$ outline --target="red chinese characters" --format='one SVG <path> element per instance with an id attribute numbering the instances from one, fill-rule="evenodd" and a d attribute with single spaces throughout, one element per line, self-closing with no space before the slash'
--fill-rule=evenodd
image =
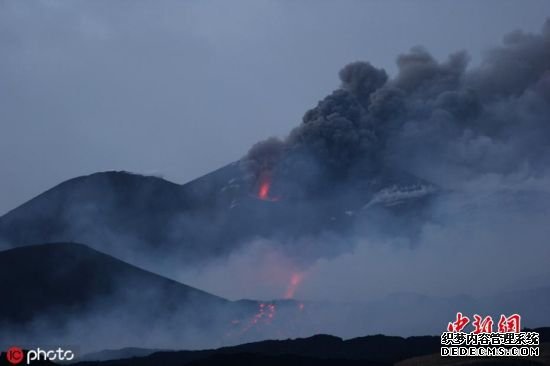
<path id="1" fill-rule="evenodd" d="M 463 316 L 461 312 L 458 312 L 456 318 L 455 322 L 449 323 L 447 328 L 449 332 L 461 332 L 464 328 L 470 321 L 469 317 Z"/>
<path id="2" fill-rule="evenodd" d="M 521 332 L 521 315 L 515 314 L 506 317 L 503 313 L 500 317 L 498 324 L 498 333 L 517 333 Z M 494 323 L 491 316 L 487 316 L 483 317 L 477 314 L 475 314 L 471 323 L 473 330 L 470 332 L 474 334 L 488 333 L 492 333 Z M 470 318 L 464 315 L 460 312 L 458 312 L 455 321 L 448 323 L 447 330 L 449 332 L 462 332 L 470 322 Z"/>
<path id="3" fill-rule="evenodd" d="M 510 332 L 517 333 L 521 331 L 521 316 L 517 314 L 514 314 L 508 317 L 502 314 L 498 323 L 498 332 L 503 333 L 504 333 Z"/>

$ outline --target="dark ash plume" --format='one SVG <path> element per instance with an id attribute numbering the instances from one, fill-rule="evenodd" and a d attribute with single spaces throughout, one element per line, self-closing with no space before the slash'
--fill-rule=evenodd
<path id="1" fill-rule="evenodd" d="M 388 79 L 386 72 L 382 69 L 377 69 L 367 62 L 354 62 L 346 66 L 338 73 L 342 83 L 341 88 L 349 92 L 361 101 L 367 101 L 369 96 L 375 91 L 384 85 Z"/>
<path id="2" fill-rule="evenodd" d="M 257 143 L 249 150 L 246 161 L 246 168 L 253 173 L 256 179 L 264 172 L 271 172 L 279 161 L 283 153 L 285 146 L 283 141 L 275 137 L 271 137 L 264 141 Z"/>
<path id="3" fill-rule="evenodd" d="M 308 161 L 317 165 L 315 179 L 347 179 L 358 172 L 373 171 L 384 166 L 408 171 L 441 184 L 446 183 L 426 171 L 429 165 L 455 171 L 462 177 L 481 172 L 507 174 L 522 166 L 542 166 L 549 152 L 550 126 L 547 121 L 550 114 L 550 19 L 539 34 L 528 34 L 517 31 L 506 36 L 502 46 L 489 52 L 479 67 L 467 69 L 469 56 L 464 52 L 453 53 L 445 62 L 438 62 L 423 48 L 417 47 L 397 58 L 398 74 L 390 80 L 385 71 L 365 62 L 350 63 L 340 71 L 341 87 L 319 102 L 317 106 L 305 113 L 302 124 L 293 130 L 283 142 L 277 140 L 277 148 L 273 150 L 274 139 L 256 144 L 245 158 L 256 166 L 284 165 L 285 179 L 299 179 L 304 169 L 290 169 L 298 161 Z"/>

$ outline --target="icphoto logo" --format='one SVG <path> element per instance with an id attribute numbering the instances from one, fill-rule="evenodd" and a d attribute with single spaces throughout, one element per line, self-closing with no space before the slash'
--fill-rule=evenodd
<path id="1" fill-rule="evenodd" d="M 48 350 L 39 348 L 33 349 L 29 349 L 26 353 L 19 347 L 14 347 L 9 348 L 6 353 L 6 359 L 9 363 L 13 365 L 17 365 L 21 363 L 26 355 L 26 364 L 28 365 L 35 361 L 70 361 L 74 359 L 74 355 L 73 351 L 69 350 L 65 350 L 60 347 L 55 350 Z"/>
<path id="2" fill-rule="evenodd" d="M 24 357 L 24 353 L 22 349 L 18 347 L 11 347 L 7 352 L 6 357 L 8 362 L 14 365 L 18 364 L 22 361 Z"/>

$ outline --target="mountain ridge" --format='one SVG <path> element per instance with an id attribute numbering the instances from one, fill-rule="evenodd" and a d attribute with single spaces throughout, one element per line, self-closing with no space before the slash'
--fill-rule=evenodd
<path id="1" fill-rule="evenodd" d="M 247 242 L 261 237 L 282 242 L 329 233 L 341 236 L 356 229 L 357 223 L 367 213 L 375 212 L 382 206 L 385 215 L 409 210 L 411 203 L 416 210 L 433 194 L 431 190 L 419 190 L 420 196 L 406 191 L 422 182 L 409 176 L 387 172 L 369 179 L 349 182 L 342 186 L 334 186 L 328 194 L 314 199 L 283 197 L 279 199 L 261 199 L 254 179 L 245 172 L 237 161 L 181 185 L 160 178 L 118 171 L 96 173 L 67 180 L 46 191 L 0 217 L 0 246 L 5 248 L 49 242 L 80 242 L 122 259 L 140 256 L 142 264 L 152 257 L 161 260 L 177 258 L 187 265 L 198 265 L 212 258 L 227 255 Z M 415 225 L 395 214 L 396 228 Z M 384 187 L 391 187 L 391 191 L 384 191 Z M 385 194 L 375 196 L 378 190 Z M 406 192 L 400 194 L 399 186 Z M 420 213 L 414 217 L 423 217 Z"/>

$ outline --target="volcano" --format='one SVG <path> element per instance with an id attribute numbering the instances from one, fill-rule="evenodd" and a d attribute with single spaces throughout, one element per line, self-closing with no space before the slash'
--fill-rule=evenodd
<path id="1" fill-rule="evenodd" d="M 297 304 L 291 301 L 265 303 L 251 300 L 230 301 L 176 281 L 163 277 L 77 243 L 51 243 L 21 247 L 0 252 L 0 279 L 5 289 L 9 289 L 9 296 L 3 296 L 0 305 L 0 349 L 5 349 L 16 342 L 23 346 L 27 344 L 70 344 L 76 340 L 87 350 L 127 347 L 138 344 L 143 347 L 162 348 L 179 345 L 194 348 L 208 346 L 216 346 L 272 337 L 288 327 L 288 322 L 296 321 L 295 315 L 300 313 Z M 254 322 L 257 316 L 258 309 L 269 308 L 275 310 L 276 306 L 280 318 L 275 321 L 267 315 L 258 322 Z"/>
<path id="2" fill-rule="evenodd" d="M 0 306 L 0 335 L 2 342 L 13 342 L 18 340 L 46 344 L 55 341 L 66 344 L 77 339 L 88 340 L 90 346 L 106 347 L 111 342 L 118 343 L 116 333 L 123 330 L 119 341 L 129 340 L 134 337 L 130 329 L 136 332 L 135 338 L 144 330 L 146 324 L 152 326 L 151 331 L 160 326 L 167 332 L 167 324 L 188 329 L 215 328 L 216 315 L 226 311 L 228 318 L 231 302 L 224 299 L 133 266 L 83 245 L 72 243 L 54 243 L 29 246 L 0 252 L 0 281 L 10 290 L 11 296 L 3 296 Z"/>
<path id="3" fill-rule="evenodd" d="M 421 208 L 434 194 L 433 185 L 404 173 L 383 171 L 375 175 L 363 176 L 328 186 L 308 196 L 298 195 L 276 176 L 264 175 L 259 181 L 253 178 L 236 162 L 183 185 L 179 185 L 157 177 L 145 176 L 123 172 L 103 172 L 75 178 L 58 185 L 0 217 L 0 247 L 9 248 L 48 242 L 72 242 L 85 243 L 96 249 L 137 264 L 148 262 L 152 257 L 163 261 L 168 257 L 177 259 L 181 265 L 197 265 L 203 261 L 229 254 L 245 242 L 259 237 L 283 241 L 330 232 L 343 235 L 353 229 L 357 222 L 366 217 L 375 222 L 374 212 L 382 211 L 384 215 L 395 215 L 396 227 L 404 227 L 398 217 L 413 207 L 415 211 L 414 217 L 420 217 Z"/>

